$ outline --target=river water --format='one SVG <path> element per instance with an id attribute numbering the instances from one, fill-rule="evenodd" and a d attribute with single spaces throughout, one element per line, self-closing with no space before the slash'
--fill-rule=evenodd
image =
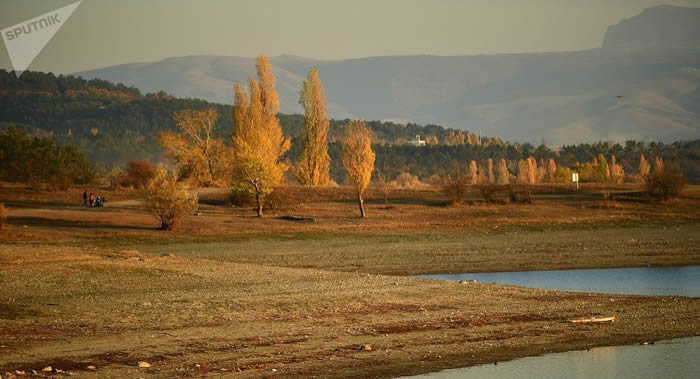
<path id="1" fill-rule="evenodd" d="M 517 359 L 506 362 L 449 370 L 417 376 L 412 378 L 519 378 L 589 378 L 593 379 L 612 378 L 700 378 L 700 336 L 666 341 L 658 341 L 654 344 L 595 348 L 588 351 L 576 351 Z M 648 295 L 672 295 L 700 297 L 700 266 L 682 267 L 541 271 L 467 274 L 424 275 L 420 278 L 450 280 L 472 280 L 568 291 Z"/>

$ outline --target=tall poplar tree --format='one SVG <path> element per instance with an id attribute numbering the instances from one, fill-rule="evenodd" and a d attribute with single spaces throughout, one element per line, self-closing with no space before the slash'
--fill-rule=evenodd
<path id="1" fill-rule="evenodd" d="M 327 105 L 324 90 L 316 67 L 312 67 L 300 91 L 300 103 L 304 108 L 304 128 L 301 135 L 301 141 L 303 150 L 299 159 L 296 176 L 299 183 L 304 185 L 325 186 L 329 183 L 330 157 L 328 153 L 328 141 L 329 121 L 327 117 Z"/>
<path id="2" fill-rule="evenodd" d="M 505 159 L 500 159 L 498 166 L 497 173 L 497 183 L 500 184 L 509 184 L 510 180 L 510 173 L 509 173 Z"/>
<path id="3" fill-rule="evenodd" d="M 489 184 L 493 184 L 495 181 L 493 159 L 488 157 L 487 162 L 487 169 L 486 167 L 487 173 L 487 179 Z"/>
<path id="4" fill-rule="evenodd" d="M 476 161 L 472 160 L 470 161 L 469 172 L 470 180 L 469 184 L 473 185 L 478 184 L 478 170 Z"/>
<path id="5" fill-rule="evenodd" d="M 356 120 L 351 122 L 346 127 L 346 131 L 345 136 L 342 142 L 342 161 L 348 176 L 348 181 L 352 186 L 357 197 L 362 219 L 365 217 L 363 194 L 370 181 L 372 172 L 374 168 L 375 154 L 371 147 L 372 133 L 365 122 Z"/>
<path id="6" fill-rule="evenodd" d="M 638 168 L 640 176 L 643 180 L 647 175 L 648 177 L 650 170 L 650 166 L 646 159 L 644 155 L 642 154 L 640 158 L 639 168 Z"/>
<path id="7" fill-rule="evenodd" d="M 290 140 L 283 135 L 277 116 L 279 109 L 279 103 L 277 94 L 275 90 L 275 81 L 268 58 L 263 55 L 257 57 L 256 68 L 258 80 L 249 77 L 250 97 L 242 84 L 236 84 L 233 112 L 234 127 L 232 139 L 232 147 L 234 159 L 233 179 L 234 189 L 245 190 L 255 195 L 258 217 L 262 217 L 264 199 L 282 180 L 287 167 L 284 163 L 280 162 L 282 156 L 290 147 Z"/>

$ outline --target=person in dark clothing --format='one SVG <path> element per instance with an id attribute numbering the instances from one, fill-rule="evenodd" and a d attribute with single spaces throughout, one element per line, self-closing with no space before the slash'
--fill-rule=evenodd
<path id="1" fill-rule="evenodd" d="M 92 193 L 90 193 L 89 198 L 89 205 L 91 208 L 94 204 L 95 200 L 95 195 Z"/>
<path id="2" fill-rule="evenodd" d="M 88 207 L 88 195 L 86 191 L 85 190 L 82 196 L 83 198 L 83 202 L 84 206 Z"/>

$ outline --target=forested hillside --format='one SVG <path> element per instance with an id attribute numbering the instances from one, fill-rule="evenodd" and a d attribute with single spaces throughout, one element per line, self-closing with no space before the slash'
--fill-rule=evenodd
<path id="1" fill-rule="evenodd" d="M 215 108 L 220 115 L 214 132 L 228 144 L 231 136 L 233 125 L 230 105 L 217 104 L 197 99 L 176 98 L 165 93 L 142 94 L 138 89 L 95 79 L 91 80 L 36 72 L 25 72 L 19 79 L 4 70 L 0 72 L 0 129 L 5 129 L 11 124 L 37 135 L 53 135 L 60 145 L 76 145 L 92 161 L 104 167 L 115 165 L 123 166 L 128 160 L 144 159 L 156 162 L 161 159 L 162 151 L 156 142 L 157 133 L 175 129 L 172 113 L 186 109 Z M 494 160 L 505 159 L 512 173 L 516 171 L 517 161 L 531 156 L 539 161 L 553 158 L 558 165 L 571 166 L 578 162 L 588 162 L 602 154 L 609 159 L 613 154 L 628 174 L 635 174 L 642 153 L 649 159 L 657 156 L 680 163 L 687 177 L 694 182 L 700 181 L 700 140 L 667 144 L 652 142 L 629 141 L 623 145 L 607 142 L 566 145 L 555 151 L 544 145 L 510 143 L 472 133 L 430 125 L 403 124 L 388 122 L 370 121 L 369 125 L 375 134 L 376 170 L 391 180 L 404 171 L 425 179 L 433 175 L 444 176 L 475 159 L 481 166 L 490 158 Z M 344 180 L 344 172 L 340 165 L 338 139 L 347 120 L 331 120 L 330 143 L 331 175 L 336 182 Z M 284 134 L 293 138 L 292 147 L 285 157 L 292 163 L 296 162 L 301 147 L 294 138 L 298 136 L 303 125 L 303 116 L 279 114 Z M 417 147 L 406 144 L 417 135 L 428 142 L 427 146 Z"/>

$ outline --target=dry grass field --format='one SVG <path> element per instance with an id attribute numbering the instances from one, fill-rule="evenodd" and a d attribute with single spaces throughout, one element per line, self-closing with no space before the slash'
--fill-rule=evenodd
<path id="1" fill-rule="evenodd" d="M 63 193 L 36 193 L 20 186 L 3 185 L 0 200 L 8 207 L 10 218 L 0 234 L 0 374 L 37 371 L 41 375 L 76 375 L 88 377 L 297 376 L 310 377 L 391 376 L 421 373 L 550 352 L 700 335 L 700 299 L 661 297 L 579 294 L 478 283 L 463 284 L 411 278 L 409 274 L 563 268 L 692 265 L 700 264 L 700 187 L 689 187 L 680 200 L 654 204 L 634 194 L 635 188 L 584 188 L 579 193 L 565 187 L 537 188 L 533 204 L 486 205 L 475 192 L 465 204 L 453 205 L 437 190 L 391 191 L 387 207 L 379 191 L 370 191 L 367 220 L 361 220 L 348 189 L 287 189 L 286 198 L 259 220 L 250 207 L 231 207 L 225 190 L 201 190 L 198 215 L 187 216 L 175 231 L 159 231 L 155 220 L 141 209 L 138 192 L 92 189 L 108 198 L 104 209 L 80 207 L 82 187 Z M 616 315 L 616 323 L 570 324 L 572 318 Z M 293 222 L 278 217 L 288 215 L 312 217 L 316 222 Z M 137 361 L 149 361 L 151 368 L 137 368 Z M 49 365 L 53 372 L 39 371 Z"/>

